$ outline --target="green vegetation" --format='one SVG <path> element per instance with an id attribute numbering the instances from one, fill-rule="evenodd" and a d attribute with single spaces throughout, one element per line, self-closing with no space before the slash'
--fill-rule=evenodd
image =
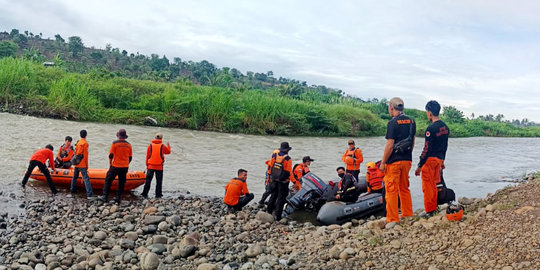
<path id="1" fill-rule="evenodd" d="M 174 58 L 172 64 L 166 57 L 135 55 L 107 45 L 105 50 L 84 47 L 81 37 L 68 37 L 68 44 L 60 35 L 56 35 L 54 41 L 25 31 L 24 35 L 14 28 L 10 33 L 0 33 L 0 106 L 6 111 L 75 120 L 135 124 L 150 124 L 148 117 L 155 119 L 160 126 L 255 134 L 328 136 L 379 136 L 384 134 L 389 117 L 385 100 L 365 100 L 347 95 L 340 90 L 284 78 L 274 78 L 271 70 L 265 73 L 241 72 L 233 68 L 217 68 L 207 61 L 195 62 Z M 506 121 L 502 115 L 491 115 L 467 118 L 456 107 L 445 107 L 441 117 L 450 127 L 452 137 L 479 136 L 540 136 L 540 128 L 525 119 Z M 405 112 L 416 120 L 420 137 L 428 124 L 424 111 L 407 108 Z M 42 62 L 49 60 L 55 63 L 55 67 L 43 67 Z"/>

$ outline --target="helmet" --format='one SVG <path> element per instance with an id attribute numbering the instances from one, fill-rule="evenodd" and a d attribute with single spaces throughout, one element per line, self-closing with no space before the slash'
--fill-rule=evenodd
<path id="1" fill-rule="evenodd" d="M 449 220 L 455 221 L 459 221 L 462 219 L 463 215 L 463 206 L 458 204 L 454 204 L 449 206 L 448 206 L 446 210 L 446 218 Z"/>
<path id="2" fill-rule="evenodd" d="M 374 162 L 368 162 L 366 165 L 367 168 L 370 169 L 377 167 L 376 166 Z"/>

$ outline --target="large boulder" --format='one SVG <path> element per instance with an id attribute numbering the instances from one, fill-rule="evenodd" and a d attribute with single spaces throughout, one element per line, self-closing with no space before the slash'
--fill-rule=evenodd
<path id="1" fill-rule="evenodd" d="M 256 215 L 256 219 L 262 222 L 263 223 L 270 223 L 274 222 L 274 218 L 271 214 L 261 211 L 259 211 Z"/>
<path id="2" fill-rule="evenodd" d="M 142 270 L 154 270 L 158 268 L 159 264 L 159 259 L 158 255 L 152 252 L 146 252 L 142 254 L 140 260 L 140 265 Z"/>

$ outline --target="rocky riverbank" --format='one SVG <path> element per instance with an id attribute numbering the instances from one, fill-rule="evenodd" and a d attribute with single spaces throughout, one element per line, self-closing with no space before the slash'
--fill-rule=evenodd
<path id="1" fill-rule="evenodd" d="M 0 269 L 387 269 L 540 269 L 540 200 L 540 180 L 534 180 L 496 192 L 485 199 L 460 199 L 467 209 L 462 222 L 447 221 L 443 214 L 427 219 L 410 219 L 397 224 L 386 224 L 385 219 L 355 220 L 344 225 L 320 226 L 292 221 L 274 222 L 271 216 L 251 207 L 234 214 L 228 214 L 218 198 L 182 196 L 178 198 L 125 202 L 119 206 L 102 205 L 96 201 L 87 201 L 62 195 L 52 198 L 24 202 L 25 217 L 17 218 L 0 215 L 0 223 L 9 223 L 0 240 Z"/>

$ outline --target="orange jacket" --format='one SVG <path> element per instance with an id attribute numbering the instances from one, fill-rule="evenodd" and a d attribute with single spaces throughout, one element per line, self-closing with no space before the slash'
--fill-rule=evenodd
<path id="1" fill-rule="evenodd" d="M 383 180 L 385 175 L 384 172 L 380 171 L 378 167 L 374 168 L 369 168 L 366 174 L 366 181 L 368 185 L 368 192 L 374 191 L 383 188 Z"/>
<path id="2" fill-rule="evenodd" d="M 147 149 L 146 160 L 146 165 L 148 170 L 163 170 L 164 155 L 171 153 L 170 146 L 162 144 L 162 139 L 153 139 Z"/>
<path id="3" fill-rule="evenodd" d="M 225 187 L 226 192 L 225 195 L 224 199 L 224 203 L 231 206 L 235 206 L 238 202 L 240 196 L 245 195 L 249 193 L 245 180 L 240 179 L 236 178 L 234 178 L 230 180 L 230 181 Z"/>
<path id="4" fill-rule="evenodd" d="M 66 146 L 64 143 L 60 148 L 57 154 L 57 158 L 63 162 L 66 162 L 71 161 L 72 157 L 73 157 L 74 153 L 73 147 L 70 145 L 70 147 L 66 147 Z"/>
<path id="5" fill-rule="evenodd" d="M 342 158 L 342 161 L 346 163 L 346 170 L 359 170 L 360 165 L 363 161 L 363 157 L 362 152 L 359 148 L 355 147 L 354 150 L 347 149 Z"/>
<path id="6" fill-rule="evenodd" d="M 294 175 L 296 180 L 300 180 L 304 175 L 310 172 L 310 170 L 308 166 L 304 166 L 306 165 L 303 163 L 299 164 L 298 165 L 294 171 Z"/>
<path id="7" fill-rule="evenodd" d="M 132 158 L 132 148 L 129 142 L 128 142 L 123 139 L 120 139 L 113 142 L 111 146 L 109 154 L 109 158 L 113 167 L 121 168 L 125 168 L 129 167 L 130 162 Z"/>
<path id="8" fill-rule="evenodd" d="M 54 156 L 53 152 L 49 149 L 48 148 L 44 148 L 38 150 L 32 155 L 30 160 L 32 161 L 33 160 L 38 161 L 44 164 L 46 164 L 46 161 L 49 160 L 49 164 L 52 169 L 54 170 Z"/>
<path id="9" fill-rule="evenodd" d="M 283 165 L 283 169 L 285 173 L 285 178 L 286 176 L 285 182 L 289 182 L 296 183 L 296 180 L 292 171 L 292 160 L 289 155 L 281 152 L 274 154 L 273 153 L 270 163 L 273 166 L 276 162 L 280 163 L 280 161 Z"/>
<path id="10" fill-rule="evenodd" d="M 78 165 L 75 165 L 75 167 L 82 168 L 88 168 L 88 161 L 89 145 L 86 140 L 85 138 L 81 138 L 76 144 L 75 150 L 75 155 L 83 155 L 83 159 L 81 161 Z"/>

